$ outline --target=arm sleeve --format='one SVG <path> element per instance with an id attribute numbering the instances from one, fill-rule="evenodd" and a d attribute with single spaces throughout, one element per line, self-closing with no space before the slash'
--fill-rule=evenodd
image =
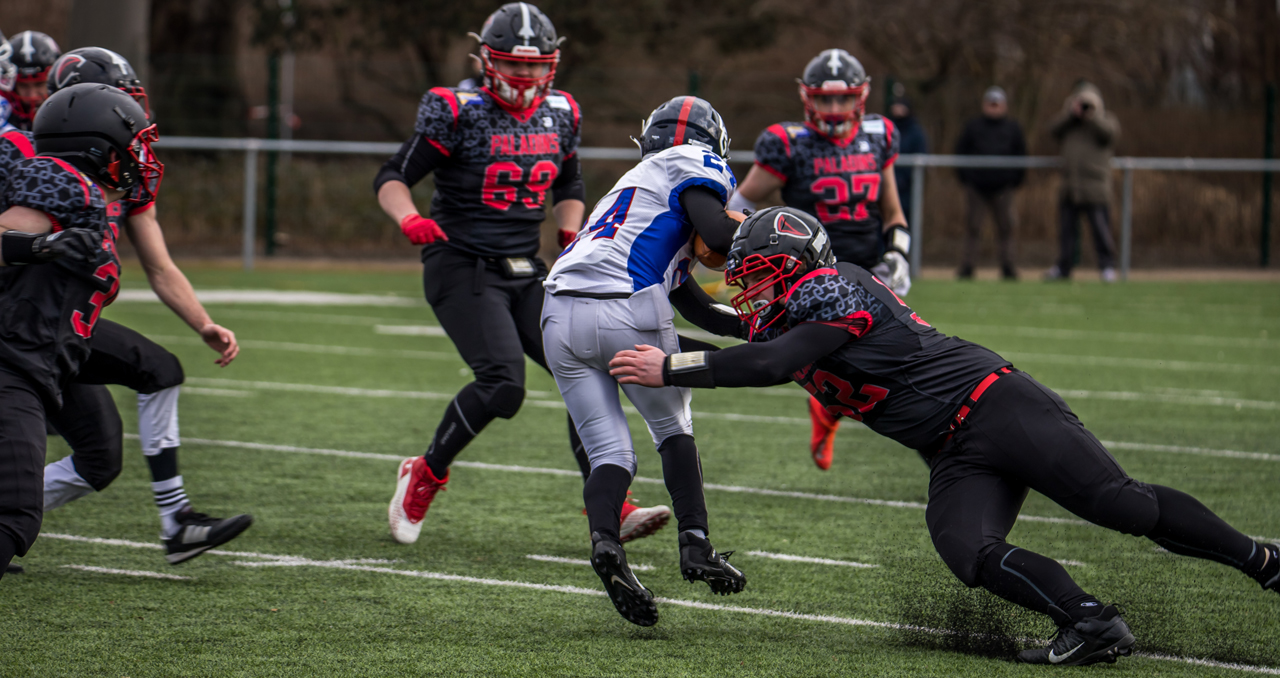
<path id="1" fill-rule="evenodd" d="M 731 246 L 734 234 L 740 223 L 726 214 L 724 201 L 711 189 L 700 185 L 693 185 L 681 192 L 678 199 L 681 206 L 685 211 L 696 232 L 710 249 L 720 254 L 726 254 Z"/>
<path id="2" fill-rule="evenodd" d="M 698 285 L 691 277 L 672 292 L 669 299 L 681 316 L 703 330 L 720 336 L 745 338 L 745 328 L 743 323 L 733 311 L 726 306 L 719 304 Z"/>
<path id="3" fill-rule="evenodd" d="M 448 162 L 448 157 L 423 137 L 416 135 L 403 144 L 397 153 L 385 163 L 375 177 L 374 186 L 375 195 L 388 181 L 399 181 L 411 187 L 418 183 L 429 173 Z"/>
<path id="4" fill-rule="evenodd" d="M 743 344 L 723 349 L 708 355 L 715 387 L 743 387 L 776 385 L 788 381 L 793 373 L 836 350 L 853 337 L 842 329 L 816 323 L 804 323 L 792 329 L 777 339 L 765 342 Z"/>
<path id="5" fill-rule="evenodd" d="M 565 158 L 561 164 L 560 173 L 552 185 L 553 198 L 556 203 L 566 200 L 579 200 L 585 202 L 585 186 L 582 176 L 579 158 L 576 154 Z"/>

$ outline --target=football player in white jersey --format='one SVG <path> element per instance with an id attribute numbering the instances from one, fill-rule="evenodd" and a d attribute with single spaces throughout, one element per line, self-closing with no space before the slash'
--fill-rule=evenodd
<path id="1" fill-rule="evenodd" d="M 609 359 L 618 351 L 642 344 L 675 348 L 679 342 L 673 322 L 673 302 L 686 318 L 713 333 L 741 337 L 742 325 L 726 306 L 721 313 L 707 308 L 712 302 L 690 277 L 695 233 L 711 251 L 726 252 L 740 218 L 723 209 L 737 182 L 727 165 L 728 138 L 720 115 L 703 99 L 684 95 L 657 107 L 644 125 L 640 146 L 643 160 L 623 176 L 594 209 L 574 241 L 563 252 L 545 280 L 546 295 L 541 323 L 547 360 L 586 449 L 592 468 L 583 490 L 593 543 L 591 561 L 620 615 L 637 625 L 650 626 L 658 620 L 652 594 L 632 574 L 618 536 L 619 512 L 636 469 L 636 459 L 616 380 L 609 375 Z M 706 582 L 721 595 L 742 591 L 746 578 L 707 540 L 708 526 L 698 452 L 692 434 L 688 388 L 645 389 L 625 384 L 621 389 L 644 418 L 662 460 L 664 478 L 679 525 L 681 567 L 685 580 Z"/>

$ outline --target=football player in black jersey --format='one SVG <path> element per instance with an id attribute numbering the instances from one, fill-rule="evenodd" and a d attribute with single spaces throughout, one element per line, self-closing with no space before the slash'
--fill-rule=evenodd
<path id="1" fill-rule="evenodd" d="M 36 157 L 20 160 L 9 170 L 0 203 L 0 339 L 0 479 L 0 561 L 6 568 L 15 555 L 24 555 L 38 536 L 42 515 L 42 482 L 46 440 L 45 413 L 60 410 L 62 391 L 89 356 L 88 342 L 102 308 L 113 300 L 118 289 L 119 265 L 114 246 L 115 232 L 106 219 L 106 205 L 148 177 L 152 132 L 143 110 L 129 97 L 113 87 L 86 84 L 68 89 L 51 98 L 34 120 Z"/>
<path id="2" fill-rule="evenodd" d="M 773 125 L 760 134 L 755 146 L 755 162 L 730 203 L 730 209 L 749 209 L 779 188 L 785 204 L 816 217 L 828 232 L 835 259 L 852 263 L 878 274 L 897 295 L 905 296 L 911 284 L 907 259 L 911 244 L 905 216 L 899 201 L 893 165 L 897 157 L 901 134 L 890 119 L 864 112 L 871 80 L 860 62 L 842 49 L 827 49 L 809 61 L 799 82 L 807 120 L 803 123 L 785 122 Z M 810 445 L 815 464 L 825 471 L 832 463 L 838 420 L 828 417 L 814 399 L 808 404 L 813 428 Z"/>
<path id="3" fill-rule="evenodd" d="M 74 453 L 45 467 L 44 511 L 52 510 L 93 492 L 104 490 L 121 472 L 123 443 L 120 416 L 105 384 L 120 384 L 136 390 L 140 443 L 152 475 L 153 496 L 161 516 L 161 534 L 170 564 L 178 564 L 235 538 L 252 524 L 252 516 L 244 514 L 222 519 L 194 511 L 186 495 L 178 463 L 179 438 L 178 415 L 179 389 L 185 378 L 180 360 L 166 349 L 129 328 L 104 319 L 100 320 L 89 343 L 92 353 L 73 382 L 63 390 L 62 410 L 49 418 Z M 107 206 L 107 215 L 114 231 L 128 233 L 150 285 L 158 297 L 219 353 L 216 364 L 226 367 L 240 351 L 234 333 L 212 321 L 189 282 L 170 257 L 154 206 L 164 168 L 156 161 L 151 181 L 137 183 L 125 196 Z M 131 65 L 121 55 L 103 48 L 91 47 L 72 50 L 60 57 L 49 71 L 48 86 L 51 93 L 77 84 L 92 83 L 114 86 L 132 97 L 150 117 L 147 94 Z"/>
<path id="4" fill-rule="evenodd" d="M 373 182 L 380 204 L 413 244 L 421 245 L 425 297 L 475 377 L 450 403 L 425 454 L 403 460 L 397 474 L 397 488 L 388 510 L 390 533 L 401 543 L 415 543 L 430 502 L 448 481 L 448 468 L 455 457 L 493 418 L 513 418 L 525 397 L 525 355 L 546 369 L 540 325 L 546 264 L 537 257 L 548 192 L 552 195 L 561 248 L 573 240 L 583 220 L 585 194 L 577 155 L 582 114 L 570 94 L 552 89 L 560 43 L 550 19 L 530 3 L 516 2 L 504 5 L 487 19 L 478 38 L 483 87 L 476 90 L 436 87 L 422 97 L 414 134 L 383 167 Z M 639 508 L 629 502 L 623 509 L 623 541 L 649 534 L 667 522 L 671 511 L 666 507 Z M 434 171 L 435 189 L 429 218 L 420 215 L 409 188 Z M 575 427 L 569 422 L 570 443 L 585 478 L 591 468 Z"/>
<path id="5" fill-rule="evenodd" d="M 36 31 L 24 31 L 14 35 L 9 41 L 12 49 L 11 61 L 16 68 L 16 84 L 10 89 L 0 88 L 0 95 L 6 99 L 12 108 L 9 123 L 21 130 L 31 131 L 33 118 L 37 110 L 49 95 L 46 83 L 49 69 L 62 53 L 57 44 L 49 35 Z"/>
<path id="6" fill-rule="evenodd" d="M 649 345 L 618 353 L 611 365 L 620 382 L 649 386 L 724 387 L 767 386 L 793 381 L 807 389 L 831 414 L 849 417 L 921 454 L 931 469 L 926 521 L 935 547 L 954 574 L 968 586 L 980 586 L 1009 601 L 1052 617 L 1060 630 L 1048 647 L 1022 651 L 1020 662 L 1075 665 L 1109 661 L 1130 653 L 1135 639 L 1114 606 L 1104 605 L 1080 588 L 1057 561 L 1005 542 L 1030 488 L 1094 524 L 1149 539 L 1172 552 L 1234 566 L 1266 588 L 1280 593 L 1280 547 L 1256 542 L 1230 526 L 1193 497 L 1174 489 L 1133 480 L 1058 395 L 987 348 L 936 331 L 866 269 L 833 259 L 826 232 L 814 217 L 793 208 L 777 207 L 754 214 L 743 223 L 728 254 L 726 281 L 743 289 L 733 300 L 742 318 L 752 326 L 749 343 L 717 351 L 668 355 Z"/>

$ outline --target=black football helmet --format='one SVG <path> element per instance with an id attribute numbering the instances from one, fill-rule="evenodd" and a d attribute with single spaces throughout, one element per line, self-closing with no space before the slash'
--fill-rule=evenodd
<path id="1" fill-rule="evenodd" d="M 11 60 L 16 69 L 16 85 L 30 84 L 37 85 L 35 94 L 24 94 L 19 91 L 23 87 L 16 87 L 12 90 L 3 93 L 12 105 L 15 119 L 22 122 L 29 122 L 48 95 L 44 87 L 49 69 L 61 54 L 60 48 L 50 36 L 36 31 L 23 31 L 13 36 L 10 40 L 12 51 Z"/>
<path id="2" fill-rule="evenodd" d="M 120 88 L 136 100 L 150 119 L 149 103 L 145 90 L 131 65 L 125 58 L 113 51 L 98 47 L 85 47 L 72 50 L 59 57 L 50 70 L 47 82 L 48 89 L 50 94 L 69 86 L 82 83 L 105 84 Z"/>
<path id="3" fill-rule="evenodd" d="M 523 2 L 506 3 L 486 19 L 480 35 L 469 34 L 480 42 L 480 59 L 483 72 L 483 89 L 489 93 L 502 108 L 518 114 L 536 108 L 553 84 L 557 64 L 560 58 L 559 46 L 564 38 L 558 38 L 551 20 L 536 6 Z M 548 67 L 545 74 L 529 77 L 521 77 L 500 73 L 494 66 L 494 60 L 523 63 Z"/>
<path id="4" fill-rule="evenodd" d="M 753 335 L 778 323 L 785 315 L 785 304 L 792 287 L 814 269 L 834 266 L 835 258 L 832 253 L 828 234 L 816 218 L 798 209 L 787 207 L 771 207 L 752 214 L 739 225 L 727 256 L 725 275 L 726 282 L 743 290 L 730 301 L 741 319 L 747 322 Z M 773 291 L 770 299 L 757 299 L 767 291 Z"/>
<path id="5" fill-rule="evenodd" d="M 658 106 L 642 124 L 642 137 L 638 139 L 632 137 L 644 156 L 682 144 L 691 144 L 711 151 L 728 160 L 730 140 L 722 118 L 709 102 L 695 96 L 678 96 Z"/>
<path id="6" fill-rule="evenodd" d="M 128 190 L 140 185 L 143 199 L 154 199 L 163 173 L 163 165 L 156 160 L 150 144 L 158 139 L 155 125 L 149 122 L 141 106 L 131 96 L 111 85 L 82 83 L 60 89 L 48 99 L 35 116 L 33 130 L 35 149 L 38 155 L 58 158 L 72 165 L 92 179 L 112 189 Z"/>
<path id="7" fill-rule="evenodd" d="M 857 129 L 865 112 L 865 104 L 869 91 L 870 78 L 860 62 L 843 49 L 827 49 L 812 59 L 805 68 L 802 78 L 798 80 L 800 95 L 805 107 L 807 122 L 821 133 L 829 137 L 842 138 Z M 846 96 L 854 98 L 854 105 L 851 111 L 839 113 L 818 113 L 813 98 L 818 96 Z"/>
<path id="8" fill-rule="evenodd" d="M 13 49 L 11 43 L 7 40 L 2 32 L 0 32 L 0 92 L 11 92 L 16 84 L 17 72 L 16 66 L 12 63 Z"/>

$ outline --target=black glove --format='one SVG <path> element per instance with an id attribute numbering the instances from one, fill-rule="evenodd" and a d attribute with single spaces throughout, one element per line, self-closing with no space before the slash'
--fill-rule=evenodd
<path id="1" fill-rule="evenodd" d="M 0 235 L 0 257 L 9 266 L 46 263 L 58 259 L 65 259 L 74 263 L 95 263 L 104 251 L 101 231 L 82 228 L 70 228 L 57 233 L 43 234 L 35 234 L 9 230 Z"/>

